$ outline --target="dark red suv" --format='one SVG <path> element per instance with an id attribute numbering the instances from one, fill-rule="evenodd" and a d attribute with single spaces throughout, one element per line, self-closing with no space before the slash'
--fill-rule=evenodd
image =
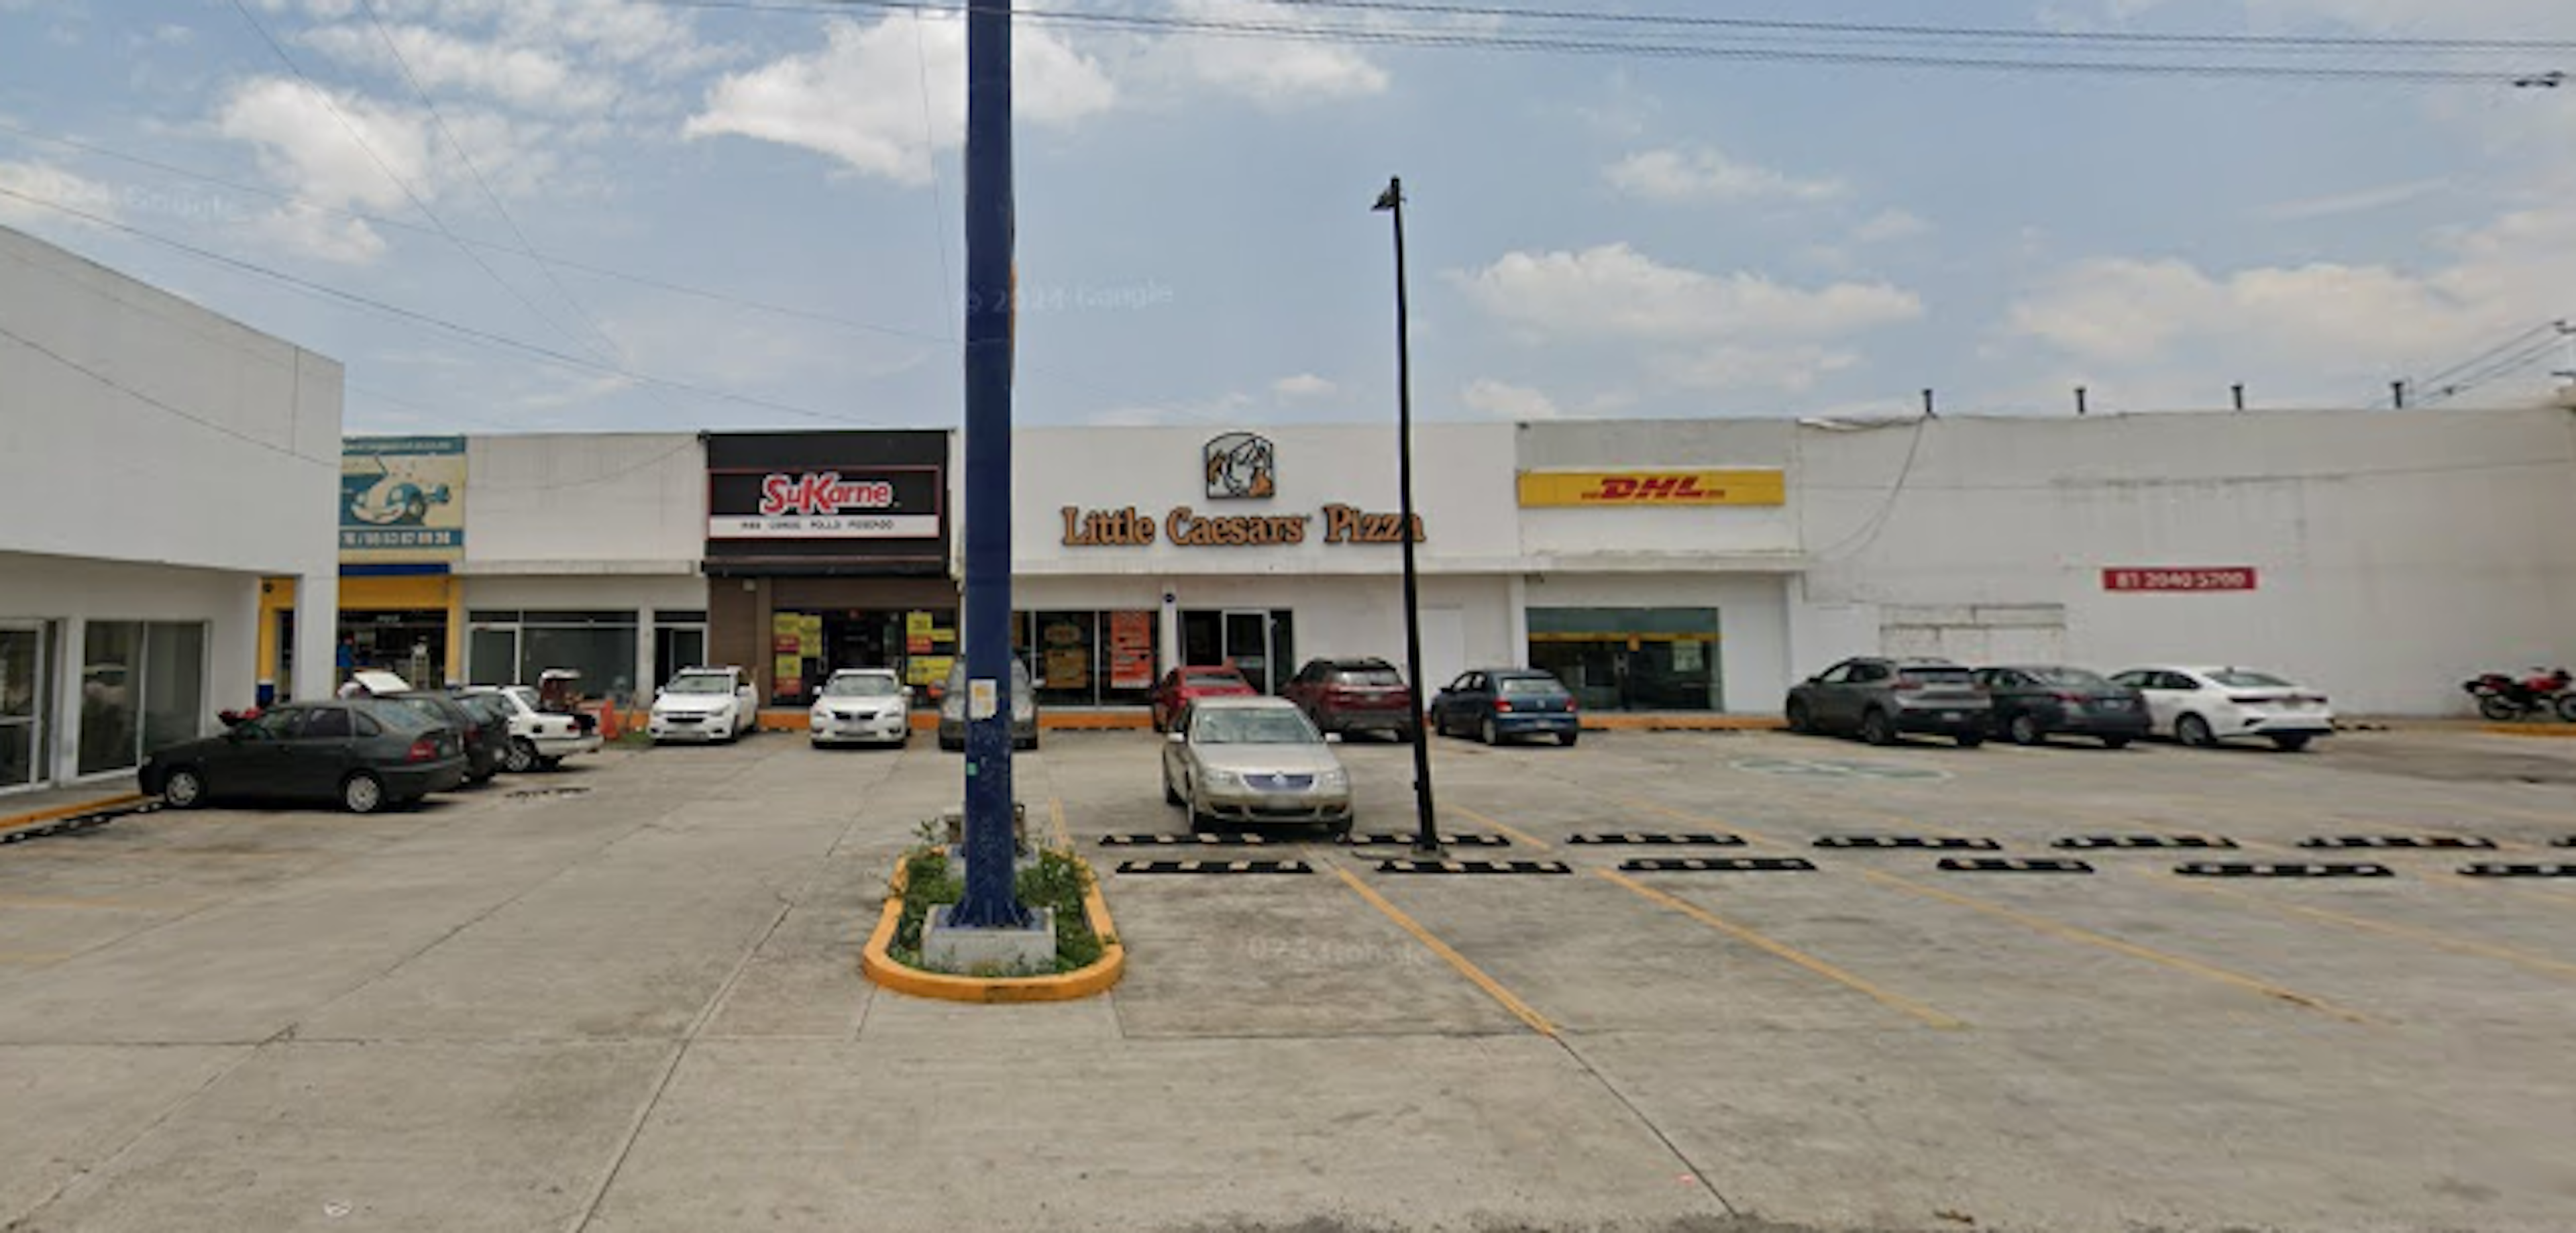
<path id="1" fill-rule="evenodd" d="M 1395 666 L 1376 658 L 1311 659 L 1281 692 L 1309 716 L 1321 731 L 1332 733 L 1382 732 L 1400 740 L 1410 740 L 1420 719 L 1413 693 Z"/>

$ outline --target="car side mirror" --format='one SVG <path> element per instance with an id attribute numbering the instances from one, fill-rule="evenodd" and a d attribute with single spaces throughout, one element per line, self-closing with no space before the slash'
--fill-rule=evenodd
<path id="1" fill-rule="evenodd" d="M 1171 744 L 1187 744 L 1187 738 L 1184 732 L 1176 730 L 1167 734 L 1167 742 Z"/>
<path id="2" fill-rule="evenodd" d="M 902 697 L 908 701 L 912 700 L 915 696 L 915 692 L 913 688 L 909 686 L 901 687 L 900 693 Z"/>

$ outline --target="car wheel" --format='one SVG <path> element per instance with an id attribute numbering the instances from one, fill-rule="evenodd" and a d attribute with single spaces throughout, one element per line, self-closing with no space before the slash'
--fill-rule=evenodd
<path id="1" fill-rule="evenodd" d="M 2101 742 L 2106 749 L 2116 751 L 2125 749 L 2131 742 L 2131 738 L 2124 736 L 2106 736 L 2101 738 Z"/>
<path id="2" fill-rule="evenodd" d="M 205 781 L 201 773 L 193 767 L 179 767 L 170 771 L 165 779 L 162 795 L 165 805 L 177 809 L 193 809 L 201 807 L 206 803 Z"/>
<path id="3" fill-rule="evenodd" d="M 1873 709 L 1864 714 L 1859 731 L 1862 740 L 1870 745 L 1883 746 L 1894 744 L 1897 736 L 1892 720 L 1883 710 Z"/>
<path id="4" fill-rule="evenodd" d="M 388 802 L 383 785 L 373 774 L 359 771 L 343 781 L 340 791 L 341 803 L 347 812 L 356 815 L 368 815 L 380 811 Z"/>
<path id="5" fill-rule="evenodd" d="M 2016 745 L 2033 746 L 2044 744 L 2048 736 L 2031 713 L 2025 711 L 2015 714 L 2006 727 L 2010 738 Z"/>
<path id="6" fill-rule="evenodd" d="M 1986 738 L 1983 733 L 1969 732 L 1961 732 L 1954 738 L 1959 748 L 1976 748 L 1982 745 Z"/>
<path id="7" fill-rule="evenodd" d="M 2285 753 L 2296 753 L 2304 750 L 2309 745 L 2311 738 L 2308 734 L 2278 734 L 2269 738 L 2278 750 Z"/>
<path id="8" fill-rule="evenodd" d="M 501 764 L 504 770 L 517 774 L 527 773 L 536 767 L 538 759 L 533 743 L 525 738 L 513 738 L 504 752 Z"/>
<path id="9" fill-rule="evenodd" d="M 2206 719 L 2196 714 L 2184 714 L 2178 718 L 2175 724 L 2175 736 L 2178 742 L 2186 747 L 2203 748 L 2216 745 L 2216 739 Z"/>
<path id="10" fill-rule="evenodd" d="M 550 772 L 558 769 L 563 762 L 563 758 L 558 756 L 540 757 L 536 764 L 539 769 Z"/>
<path id="11" fill-rule="evenodd" d="M 1337 842 L 1347 840 L 1353 831 L 1355 824 L 1355 815 L 1344 817 L 1326 826 L 1327 834 Z"/>
<path id="12" fill-rule="evenodd" d="M 1178 806 L 1185 803 L 1183 798 L 1172 784 L 1167 773 L 1163 778 L 1163 797 L 1167 805 Z"/>
<path id="13" fill-rule="evenodd" d="M 1572 747 L 1576 745 L 1579 737 L 1579 732 L 1569 731 L 1557 734 L 1557 741 L 1561 747 Z"/>
<path id="14" fill-rule="evenodd" d="M 1798 734 L 1809 734 L 1814 731 L 1808 707 L 1804 701 L 1792 699 L 1786 709 L 1786 718 L 1789 731 Z"/>
<path id="15" fill-rule="evenodd" d="M 1479 738 L 1483 744 L 1490 746 L 1497 744 L 1500 736 L 1498 728 L 1493 718 L 1489 716 L 1481 721 L 1479 729 Z"/>

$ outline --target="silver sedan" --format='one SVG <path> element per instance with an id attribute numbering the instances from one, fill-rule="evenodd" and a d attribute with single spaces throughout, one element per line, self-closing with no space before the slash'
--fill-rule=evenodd
<path id="1" fill-rule="evenodd" d="M 1194 832 L 1224 824 L 1267 823 L 1318 824 L 1337 834 L 1348 834 L 1354 819 L 1350 777 L 1323 734 L 1290 701 L 1265 697 L 1206 698 L 1193 703 L 1167 738 L 1162 764 L 1165 801 L 1187 808 Z"/>

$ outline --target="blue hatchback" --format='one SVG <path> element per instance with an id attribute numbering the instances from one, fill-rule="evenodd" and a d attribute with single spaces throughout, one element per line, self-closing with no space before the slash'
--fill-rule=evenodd
<path id="1" fill-rule="evenodd" d="M 1489 744 L 1516 737 L 1551 736 L 1561 745 L 1572 746 L 1578 741 L 1580 725 L 1577 701 L 1561 682 L 1542 669 L 1512 668 L 1467 671 L 1434 697 L 1429 708 L 1434 731 L 1475 737 Z"/>

